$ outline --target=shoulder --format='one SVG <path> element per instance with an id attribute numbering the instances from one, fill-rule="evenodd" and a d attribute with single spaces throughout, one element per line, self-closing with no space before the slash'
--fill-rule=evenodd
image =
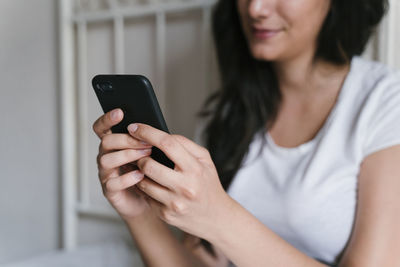
<path id="1" fill-rule="evenodd" d="M 368 60 L 360 57 L 354 57 L 352 64 L 354 80 L 358 82 L 360 89 L 371 96 L 380 95 L 384 95 L 388 91 L 400 91 L 400 71 L 380 62 Z"/>
<path id="2" fill-rule="evenodd" d="M 400 105 L 400 72 L 397 70 L 379 62 L 368 60 L 357 56 L 352 59 L 350 71 L 346 79 L 341 93 L 338 100 L 340 108 L 339 108 L 346 120 L 353 120 L 353 124 L 357 121 L 363 125 L 367 125 L 370 124 L 371 118 L 384 107 L 385 107 L 389 98 L 392 102 Z"/>
<path id="3" fill-rule="evenodd" d="M 362 157 L 364 158 L 370 154 L 377 151 L 400 143 L 400 72 L 381 63 L 367 60 L 357 57 L 354 63 L 355 70 L 353 74 L 357 83 L 353 86 L 358 89 L 354 92 L 350 105 L 354 108 L 353 103 L 360 103 L 360 109 L 355 110 L 356 115 L 360 123 L 359 132 L 362 139 Z"/>
<path id="4" fill-rule="evenodd" d="M 390 67 L 382 63 L 361 58 L 362 57 L 355 57 L 352 62 L 352 66 L 348 83 L 348 98 L 346 99 L 346 103 L 347 110 L 352 110 L 359 115 L 359 118 L 368 125 L 370 124 L 375 125 L 374 118 L 379 119 L 380 114 L 388 115 L 386 114 L 397 110 L 396 106 L 400 106 L 400 71 Z"/>

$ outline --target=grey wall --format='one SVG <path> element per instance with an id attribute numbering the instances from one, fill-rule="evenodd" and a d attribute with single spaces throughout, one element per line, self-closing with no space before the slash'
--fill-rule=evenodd
<path id="1" fill-rule="evenodd" d="M 0 263 L 32 256 L 58 247 L 59 240 L 58 233 L 58 184 L 58 169 L 59 165 L 57 155 L 57 61 L 56 2 L 51 0 L 0 0 L 0 151 Z"/>
<path id="2" fill-rule="evenodd" d="M 60 170 L 59 153 L 60 145 L 58 95 L 58 33 L 57 0 L 0 0 L 0 7 L 0 128 L 0 213 L 0 264 L 29 258 L 59 248 L 61 242 L 60 193 Z M 182 94 L 189 91 L 177 67 L 184 66 L 194 72 L 199 72 L 196 61 L 190 61 L 190 54 L 196 54 L 196 43 L 186 42 L 169 42 L 175 50 L 168 54 L 168 76 L 173 80 L 168 85 L 176 97 L 169 96 L 169 106 L 176 106 L 169 113 L 170 128 L 191 138 L 194 122 L 188 114 L 193 114 L 206 95 L 201 90 L 201 82 L 192 83 L 193 75 L 186 70 L 184 76 L 191 85 L 192 96 L 197 101 L 192 105 L 180 106 L 185 112 L 179 111 L 175 102 L 182 104 Z M 129 236 L 123 224 L 84 217 L 79 220 L 78 231 L 79 246 L 122 236 Z M 195 15 L 193 20 L 189 17 L 169 17 L 169 33 L 177 37 L 182 32 L 194 35 L 200 31 L 199 14 Z M 100 189 L 94 164 L 99 140 L 93 137 L 94 133 L 90 130 L 93 145 L 90 150 L 90 165 L 95 174 L 91 176 L 92 193 L 99 202 L 105 202 Z M 102 113 L 88 81 L 87 89 L 93 105 L 89 106 L 90 120 L 84 124 L 90 128 L 95 119 Z M 140 23 L 127 28 L 127 48 L 131 48 L 130 41 L 134 42 L 137 50 L 137 39 L 132 39 L 136 30 L 143 36 L 152 35 L 150 31 L 141 31 Z M 129 63 L 130 58 L 138 62 L 133 53 L 136 49 L 130 49 L 127 61 L 127 71 L 131 73 L 148 73 Z M 110 72 L 111 63 L 101 62 L 90 66 L 96 66 L 96 70 L 90 69 L 90 74 Z M 105 31 L 100 31 L 104 25 L 100 24 L 90 31 L 89 40 L 103 37 Z M 109 53 L 107 46 L 95 45 L 96 49 L 106 49 Z M 152 70 L 151 66 L 140 65 L 139 67 Z M 151 62 L 147 57 L 139 62 Z M 150 38 L 144 46 L 155 41 Z M 186 113 L 186 118 L 177 115 Z M 90 48 L 91 53 L 98 51 Z M 128 20 L 127 25 L 132 26 Z"/>
<path id="3" fill-rule="evenodd" d="M 24 259 L 58 248 L 61 240 L 59 234 L 61 229 L 59 188 L 60 184 L 59 161 L 58 103 L 57 16 L 56 0 L 0 0 L 0 151 L 0 263 Z M 85 218 L 79 225 L 80 244 L 90 243 L 96 239 L 108 239 L 112 236 L 127 232 L 121 225 L 106 221 L 100 222 Z M 172 77 L 168 84 L 173 90 L 168 99 L 169 103 L 176 103 L 176 107 L 182 103 L 181 98 L 173 97 L 188 93 L 187 88 L 182 82 L 181 68 L 168 69 L 168 77 Z M 177 117 L 183 110 L 173 109 L 167 111 L 173 129 L 190 137 L 194 122 L 186 123 L 191 118 L 186 114 L 182 119 Z M 183 54 L 177 43 L 172 42 L 175 53 L 167 55 L 177 55 L 181 57 L 168 57 L 168 65 L 188 66 L 183 57 L 193 54 L 192 49 Z M 171 25 L 177 27 L 169 29 L 172 35 L 183 30 L 193 31 L 199 27 L 194 21 L 181 27 L 175 23 L 183 18 L 170 18 Z M 194 90 L 200 99 L 206 96 L 201 92 Z M 97 109 L 90 109 L 92 113 L 99 111 L 98 103 L 95 102 Z M 140 71 L 128 65 L 129 72 Z M 186 102 L 187 106 L 179 106 L 185 110 L 190 108 Z M 196 46 L 187 40 L 188 46 Z M 96 188 L 100 193 L 95 176 Z M 95 157 L 91 155 L 92 165 Z M 179 41 L 180 45 L 186 44 Z M 96 149 L 98 144 L 96 138 Z M 197 70 L 194 65 L 193 70 Z"/>

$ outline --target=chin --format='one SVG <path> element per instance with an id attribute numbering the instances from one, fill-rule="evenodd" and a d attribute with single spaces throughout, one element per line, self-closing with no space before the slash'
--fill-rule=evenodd
<path id="1" fill-rule="evenodd" d="M 272 49 L 268 49 L 264 47 L 263 48 L 259 47 L 253 47 L 250 49 L 253 57 L 258 60 L 269 61 L 275 61 L 279 60 L 280 57 L 279 56 L 280 53 L 277 52 Z"/>

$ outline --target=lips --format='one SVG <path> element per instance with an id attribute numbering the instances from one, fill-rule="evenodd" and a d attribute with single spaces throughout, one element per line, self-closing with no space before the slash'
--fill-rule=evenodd
<path id="1" fill-rule="evenodd" d="M 283 30 L 279 29 L 273 29 L 254 27 L 254 26 L 250 29 L 252 30 L 252 34 L 258 39 L 268 39 L 273 37 L 280 33 Z"/>

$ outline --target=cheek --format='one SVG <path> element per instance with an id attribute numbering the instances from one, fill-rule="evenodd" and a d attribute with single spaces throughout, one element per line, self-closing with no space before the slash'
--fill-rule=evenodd
<path id="1" fill-rule="evenodd" d="M 282 1 L 283 4 L 280 7 L 281 13 L 288 25 L 288 36 L 292 39 L 293 43 L 299 44 L 302 43 L 306 43 L 309 45 L 315 42 L 317 38 L 330 7 L 330 1 L 326 0 L 310 0 L 298 1 L 291 0 L 287 1 Z"/>

